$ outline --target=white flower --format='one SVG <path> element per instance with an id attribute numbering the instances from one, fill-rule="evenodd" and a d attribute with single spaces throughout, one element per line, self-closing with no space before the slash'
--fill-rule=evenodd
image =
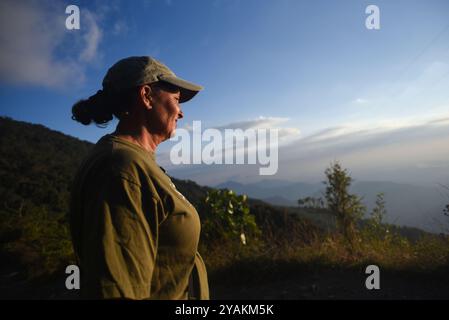
<path id="1" fill-rule="evenodd" d="M 241 233 L 240 235 L 240 239 L 243 245 L 246 245 L 246 238 L 244 233 Z"/>

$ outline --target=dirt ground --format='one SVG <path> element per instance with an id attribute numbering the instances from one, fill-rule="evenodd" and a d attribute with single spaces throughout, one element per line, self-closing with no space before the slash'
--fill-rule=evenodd
<path id="1" fill-rule="evenodd" d="M 317 270 L 305 274 L 289 274 L 276 280 L 257 281 L 257 283 L 241 284 L 232 281 L 216 281 L 210 278 L 210 287 L 211 299 L 218 300 L 234 299 L 257 300 L 273 300 L 360 299 L 366 300 L 377 299 L 387 300 L 444 299 L 449 299 L 449 272 L 442 270 L 431 273 L 422 273 L 380 272 L 380 290 L 369 290 L 364 286 L 367 275 L 360 271 L 348 270 Z M 65 288 L 65 280 L 64 276 L 42 282 L 30 283 L 20 279 L 19 274 L 3 274 L 0 278 L 0 299 L 78 299 L 77 291 L 70 291 Z"/>
<path id="2" fill-rule="evenodd" d="M 215 286 L 211 282 L 211 299 L 273 299 L 277 300 L 344 299 L 361 299 L 366 300 L 379 299 L 384 300 L 449 299 L 449 274 L 442 271 L 429 274 L 392 272 L 380 274 L 380 289 L 368 290 L 364 284 L 368 275 L 363 273 L 345 270 L 340 271 L 330 270 L 320 271 L 318 270 L 307 275 L 293 275 L 283 279 L 245 286 L 238 286 L 219 284 Z"/>

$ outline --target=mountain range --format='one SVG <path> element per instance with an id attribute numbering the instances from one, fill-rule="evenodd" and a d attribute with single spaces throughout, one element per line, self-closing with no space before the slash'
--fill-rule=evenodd
<path id="1" fill-rule="evenodd" d="M 430 187 L 391 182 L 389 181 L 355 181 L 350 188 L 350 192 L 355 194 L 362 198 L 362 202 L 367 208 L 367 214 L 369 214 L 375 205 L 376 197 L 378 193 L 384 193 L 384 197 L 387 211 L 386 222 L 423 229 L 432 232 L 441 232 L 442 228 L 445 224 L 445 218 L 443 215 L 443 210 L 448 201 L 448 197 L 441 186 Z M 250 197 L 260 199 L 271 204 L 281 206 L 297 206 L 298 199 L 307 197 L 324 198 L 325 185 L 322 183 L 314 183 L 292 182 L 284 180 L 270 180 L 266 179 L 259 182 L 244 184 L 233 181 L 229 181 L 213 186 L 216 188 L 226 188 L 231 189 L 239 193 L 245 193 Z"/>

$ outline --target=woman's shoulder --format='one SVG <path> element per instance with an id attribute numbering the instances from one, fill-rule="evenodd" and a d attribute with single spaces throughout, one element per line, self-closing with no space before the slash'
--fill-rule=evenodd
<path id="1" fill-rule="evenodd" d="M 126 143 L 110 135 L 105 135 L 96 145 L 94 149 L 94 153 L 97 152 L 102 160 L 104 167 L 113 175 L 118 175 L 133 181 L 138 184 L 141 184 L 143 179 L 147 180 L 151 176 L 157 165 L 151 155 L 138 148 L 140 147 L 133 147 L 130 143 Z"/>

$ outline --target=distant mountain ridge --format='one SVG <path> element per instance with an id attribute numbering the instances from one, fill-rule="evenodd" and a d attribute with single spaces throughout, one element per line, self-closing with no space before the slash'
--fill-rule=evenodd
<path id="1" fill-rule="evenodd" d="M 420 228 L 433 232 L 440 232 L 440 228 L 439 221 L 445 220 L 442 213 L 444 207 L 447 202 L 447 198 L 443 197 L 435 185 L 435 188 L 384 181 L 377 182 L 373 181 L 355 181 L 351 187 L 351 192 L 356 194 L 363 198 L 363 202 L 367 207 L 368 214 L 374 206 L 377 194 L 381 192 L 385 194 L 385 198 L 387 210 L 387 222 Z M 263 200 L 274 205 L 296 206 L 298 198 L 311 197 L 324 197 L 325 186 L 321 183 L 314 184 L 310 183 L 295 182 L 276 180 L 270 185 L 269 180 L 265 180 L 260 182 L 245 184 L 233 181 L 229 181 L 214 186 L 217 188 L 228 188 L 234 190 L 239 193 L 244 193 L 251 197 Z"/>
<path id="2" fill-rule="evenodd" d="M 299 182 L 292 182 L 277 180 L 271 185 L 270 180 L 262 180 L 264 181 L 247 184 L 243 184 L 234 181 L 230 181 L 216 185 L 215 188 L 229 188 L 237 192 L 247 194 L 248 196 L 264 200 L 270 203 L 269 199 L 285 199 L 286 203 L 283 205 L 297 205 L 297 201 L 300 197 L 304 197 L 312 195 L 318 195 L 320 189 L 322 189 L 323 184 L 311 184 Z"/>

